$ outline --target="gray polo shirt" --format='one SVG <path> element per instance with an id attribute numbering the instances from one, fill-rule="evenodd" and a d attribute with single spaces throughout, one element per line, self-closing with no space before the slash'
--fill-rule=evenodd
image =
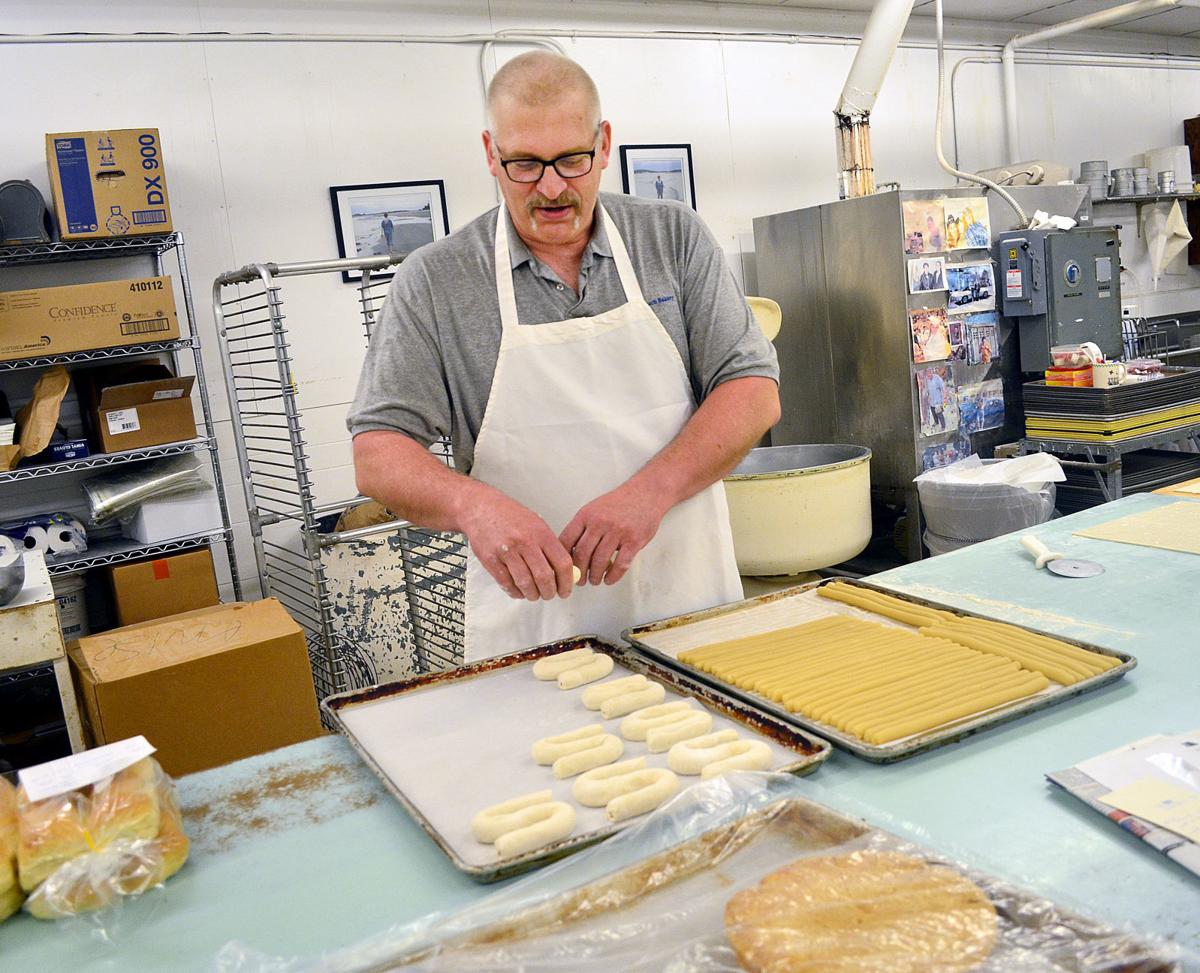
<path id="1" fill-rule="evenodd" d="M 449 236 L 417 250 L 398 267 L 374 331 L 347 424 L 352 435 L 369 430 L 397 430 L 427 446 L 445 435 L 452 440 L 456 468 L 469 473 L 497 361 L 502 331 L 495 282 L 495 208 Z M 717 243 L 694 211 L 682 204 L 603 193 L 599 199 L 624 240 L 644 297 L 681 353 L 697 403 L 723 381 L 749 376 L 779 377 L 775 352 L 759 330 Z M 519 321 L 525 326 L 599 314 L 626 303 L 603 220 L 598 219 L 581 264 L 578 295 L 530 253 L 509 222 L 509 244 Z"/>

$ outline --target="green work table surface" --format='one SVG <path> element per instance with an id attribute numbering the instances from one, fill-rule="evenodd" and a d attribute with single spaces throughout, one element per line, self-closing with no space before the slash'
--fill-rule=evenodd
<path id="1" fill-rule="evenodd" d="M 872 765 L 838 750 L 814 776 L 794 781 L 795 792 L 865 818 L 1110 922 L 1160 934 L 1200 954 L 1200 880 L 1046 781 L 1042 775 L 1153 733 L 1175 733 L 1200 727 L 1200 557 L 1072 536 L 1071 531 L 1179 500 L 1142 494 L 1044 525 L 1034 531 L 1053 549 L 1102 563 L 1107 571 L 1098 578 L 1074 580 L 1038 571 L 1012 535 L 876 576 L 872 582 L 916 596 L 1119 649 L 1138 657 L 1138 668 L 1110 686 L 932 752 L 889 766 Z M 234 939 L 267 954 L 313 958 L 429 912 L 456 909 L 492 891 L 459 874 L 340 738 L 331 736 L 181 779 L 179 789 L 193 846 L 191 861 L 166 887 L 124 906 L 113 943 L 97 943 L 94 926 L 59 927 L 19 914 L 0 926 L 0 970 L 209 970 L 223 945 Z M 470 780 L 469 757 L 462 757 L 463 776 Z"/>

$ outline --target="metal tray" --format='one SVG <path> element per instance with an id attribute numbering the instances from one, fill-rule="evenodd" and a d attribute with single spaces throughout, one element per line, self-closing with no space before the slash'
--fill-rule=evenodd
<path id="1" fill-rule="evenodd" d="M 871 744 L 825 723 L 789 711 L 765 697 L 738 688 L 679 661 L 673 654 L 654 645 L 655 635 L 675 631 L 708 620 L 725 617 L 805 595 L 834 580 L 883 593 L 917 605 L 948 611 L 962 617 L 987 617 L 862 582 L 843 579 L 827 579 L 754 598 L 631 628 L 622 635 L 650 659 L 757 707 L 780 720 L 808 730 L 854 754 L 872 762 L 888 763 L 963 739 L 988 728 L 1053 705 L 1120 678 L 1138 664 L 1133 656 L 1054 634 L 1020 626 L 1015 627 L 1050 636 L 1088 650 L 1120 659 L 1122 664 L 1106 672 L 1066 687 L 1055 683 L 1038 694 L 883 745 Z M 846 605 L 822 599 L 823 614 L 839 613 L 868 619 L 912 631 L 910 627 Z M 735 631 L 713 638 L 699 638 L 694 645 L 675 647 L 677 653 L 693 647 L 739 636 Z M 770 630 L 755 626 L 742 634 Z M 786 624 L 800 624 L 799 618 Z"/>
<path id="2" fill-rule="evenodd" d="M 480 882 L 492 882 L 546 864 L 607 837 L 640 818 L 612 825 L 602 809 L 579 808 L 569 795 L 573 780 L 556 781 L 549 768 L 532 763 L 528 750 L 535 740 L 603 719 L 600 714 L 582 707 L 580 691 L 562 692 L 555 683 L 535 680 L 527 669 L 536 659 L 585 646 L 614 657 L 614 677 L 628 670 L 664 684 L 667 693 L 697 698 L 714 716 L 714 730 L 732 724 L 766 740 L 776 754 L 775 770 L 801 775 L 814 771 L 828 756 L 832 747 L 794 725 L 720 690 L 698 682 L 631 649 L 591 636 L 578 636 L 451 670 L 331 696 L 322 703 L 325 711 L 392 794 L 459 869 Z M 521 794 L 548 788 L 577 807 L 577 832 L 563 840 L 519 856 L 497 861 L 494 849 L 472 838 L 469 821 L 478 810 Z M 666 754 L 648 754 L 644 744 L 627 742 L 624 759 L 645 755 L 649 766 L 666 766 Z M 681 778 L 684 786 L 700 778 Z"/>
<path id="3" fill-rule="evenodd" d="M 421 943 L 399 948 L 399 954 L 370 967 L 370 973 L 430 962 L 437 969 L 626 969 L 632 955 L 638 970 L 661 969 L 672 950 L 686 946 L 709 967 L 732 968 L 736 960 L 725 939 L 723 911 L 728 898 L 783 865 L 804 855 L 847 852 L 859 848 L 902 852 L 958 870 L 982 889 L 998 913 L 998 941 L 991 955 L 977 966 L 987 973 L 1014 968 L 1033 970 L 1028 961 L 1036 953 L 1038 973 L 1081 973 L 1102 968 L 1113 973 L 1175 973 L 1180 966 L 1166 950 L 1123 930 L 1078 914 L 985 873 L 945 859 L 921 847 L 803 798 L 783 799 L 586 884 L 542 899 L 529 892 L 535 903 L 498 919 L 481 919 L 477 925 L 439 937 L 436 929 Z M 646 942 L 644 930 L 660 928 L 662 943 Z"/>

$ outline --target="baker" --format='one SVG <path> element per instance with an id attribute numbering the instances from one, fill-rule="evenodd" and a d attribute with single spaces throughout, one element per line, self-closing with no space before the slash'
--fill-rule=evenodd
<path id="1" fill-rule="evenodd" d="M 469 662 L 581 632 L 617 637 L 624 627 L 741 598 L 722 480 L 779 417 L 778 370 L 773 350 L 759 330 L 715 240 L 692 210 L 681 204 L 598 192 L 613 140 L 593 81 L 574 61 L 545 51 L 516 56 L 497 72 L 488 90 L 488 130 L 482 134 L 487 163 L 505 202 L 449 236 L 416 250 L 397 270 L 370 345 L 349 419 L 358 489 L 414 524 L 464 533 L 469 543 L 465 597 L 466 657 Z M 455 469 L 447 468 L 427 447 L 443 435 L 452 439 Z"/>

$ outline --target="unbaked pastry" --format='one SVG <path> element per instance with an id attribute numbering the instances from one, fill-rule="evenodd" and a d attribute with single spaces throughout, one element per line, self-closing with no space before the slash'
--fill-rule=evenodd
<path id="1" fill-rule="evenodd" d="M 555 680 L 563 672 L 588 663 L 596 654 L 593 649 L 581 648 L 543 658 L 534 662 L 532 669 L 534 677 L 543 681 Z"/>
<path id="2" fill-rule="evenodd" d="M 534 743 L 531 748 L 531 754 L 534 761 L 542 765 L 550 765 L 562 757 L 590 748 L 600 736 L 604 735 L 604 724 L 593 724 L 555 736 L 542 738 Z"/>
<path id="3" fill-rule="evenodd" d="M 642 688 L 629 691 L 609 697 L 602 702 L 600 708 L 601 714 L 606 720 L 629 714 L 636 710 L 662 702 L 665 697 L 664 687 L 660 683 L 647 682 Z"/>
<path id="4" fill-rule="evenodd" d="M 676 743 L 668 750 L 668 766 L 677 773 L 688 775 L 699 775 L 705 765 L 732 755 L 725 747 L 739 738 L 738 731 L 730 728 Z"/>
<path id="5" fill-rule="evenodd" d="M 578 666 L 560 672 L 557 677 L 557 682 L 559 689 L 564 690 L 574 689 L 602 678 L 610 674 L 615 666 L 612 657 L 607 655 L 598 654 L 589 660 Z"/>
<path id="6" fill-rule="evenodd" d="M 739 740 L 724 746 L 732 749 L 715 760 L 704 765 L 701 771 L 701 779 L 707 780 L 732 770 L 766 770 L 770 768 L 773 758 L 769 746 L 762 740 Z"/>
<path id="7" fill-rule="evenodd" d="M 613 680 L 586 688 L 581 695 L 581 700 L 586 708 L 593 710 L 599 710 L 605 700 L 645 686 L 649 683 L 644 675 L 638 674 Z"/>
<path id="8" fill-rule="evenodd" d="M 553 771 L 556 779 L 564 779 L 614 762 L 624 754 L 624 743 L 620 738 L 612 734 L 604 734 L 598 737 L 589 737 L 590 745 L 585 748 L 558 758 L 553 765 Z"/>
<path id="9" fill-rule="evenodd" d="M 681 699 L 672 702 L 651 706 L 635 711 L 623 719 L 619 727 L 620 733 L 625 739 L 633 741 L 644 741 L 649 729 L 657 725 L 673 722 L 677 714 L 694 712 L 688 699 Z"/>

